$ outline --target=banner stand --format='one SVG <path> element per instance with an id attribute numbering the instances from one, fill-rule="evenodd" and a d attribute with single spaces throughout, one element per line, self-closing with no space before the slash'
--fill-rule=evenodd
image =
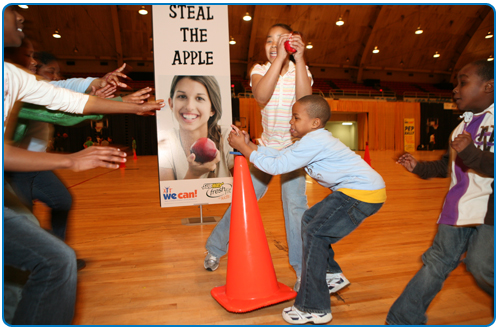
<path id="1" fill-rule="evenodd" d="M 215 224 L 219 222 L 220 221 L 220 217 L 211 216 L 205 217 L 203 217 L 203 205 L 199 205 L 200 209 L 200 216 L 198 217 L 184 218 L 180 222 L 184 225 L 206 225 Z"/>

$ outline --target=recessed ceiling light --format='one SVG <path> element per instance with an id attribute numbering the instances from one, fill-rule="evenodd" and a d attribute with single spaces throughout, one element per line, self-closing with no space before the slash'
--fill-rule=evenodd
<path id="1" fill-rule="evenodd" d="M 145 8 L 145 6 L 141 6 L 141 9 L 137 12 L 142 15 L 147 15 L 148 13 L 148 12 Z"/>
<path id="2" fill-rule="evenodd" d="M 309 42 L 306 47 L 308 49 L 312 49 L 313 47 L 312 43 L 310 42 Z"/>
<path id="3" fill-rule="evenodd" d="M 337 26 L 341 26 L 344 25 L 344 22 L 341 16 L 336 23 Z"/>
<path id="4" fill-rule="evenodd" d="M 56 38 L 60 38 L 62 37 L 58 30 L 55 30 L 54 34 L 53 32 L 53 37 Z"/>
<path id="5" fill-rule="evenodd" d="M 415 34 L 418 34 L 416 35 L 421 34 L 423 33 L 423 31 L 419 25 L 417 29 L 415 32 Z"/>
<path id="6" fill-rule="evenodd" d="M 439 58 L 440 56 L 439 52 L 437 50 L 433 56 L 435 58 Z"/>
<path id="7" fill-rule="evenodd" d="M 249 15 L 248 11 L 243 18 L 244 21 L 251 21 L 252 19 L 253 18 Z"/>
<path id="8" fill-rule="evenodd" d="M 379 50 L 377 46 L 375 46 L 372 52 L 376 54 L 379 53 Z"/>
<path id="9" fill-rule="evenodd" d="M 487 35 L 484 37 L 487 39 L 489 39 L 493 37 L 493 33 L 492 35 L 491 31 L 488 31 Z"/>
<path id="10" fill-rule="evenodd" d="M 236 43 L 236 42 L 232 36 L 229 42 L 230 45 L 235 45 Z"/>

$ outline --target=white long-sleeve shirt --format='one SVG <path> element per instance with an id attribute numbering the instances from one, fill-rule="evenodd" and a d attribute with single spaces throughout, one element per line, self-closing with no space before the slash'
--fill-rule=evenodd
<path id="1" fill-rule="evenodd" d="M 83 113 L 84 108 L 90 96 L 83 94 L 74 92 L 66 89 L 60 88 L 46 82 L 37 80 L 35 76 L 12 64 L 4 62 L 4 122 L 16 101 L 20 101 L 39 105 L 43 105 L 52 110 L 59 110 L 71 113 Z"/>

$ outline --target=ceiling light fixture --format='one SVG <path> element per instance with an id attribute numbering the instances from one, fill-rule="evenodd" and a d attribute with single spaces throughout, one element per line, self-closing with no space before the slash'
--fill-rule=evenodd
<path id="1" fill-rule="evenodd" d="M 342 125 L 346 125 L 349 126 L 353 124 L 352 122 L 343 122 Z"/>
<path id="2" fill-rule="evenodd" d="M 252 19 L 252 18 L 247 11 L 245 15 L 243 18 L 244 21 L 251 21 Z"/>
<path id="3" fill-rule="evenodd" d="M 379 53 L 379 50 L 377 46 L 375 46 L 372 52 L 376 54 Z"/>
<path id="4" fill-rule="evenodd" d="M 59 29 L 56 29 L 52 36 L 53 36 L 53 37 L 58 39 L 62 37 L 58 30 Z"/>
<path id="5" fill-rule="evenodd" d="M 148 12 L 145 8 L 145 6 L 141 6 L 141 9 L 137 12 L 142 15 L 147 15 L 148 13 Z"/>
<path id="6" fill-rule="evenodd" d="M 313 47 L 312 43 L 310 42 L 309 42 L 306 47 L 306 49 L 312 49 Z"/>
<path id="7" fill-rule="evenodd" d="M 418 35 L 423 33 L 423 31 L 419 25 L 417 29 L 415 32 L 415 34 L 417 34 Z"/>
<path id="8" fill-rule="evenodd" d="M 341 26 L 344 25 L 344 21 L 343 21 L 342 17 L 339 17 L 338 21 L 336 23 L 337 26 Z"/>
<path id="9" fill-rule="evenodd" d="M 236 42 L 232 36 L 229 42 L 230 45 L 235 45 L 236 43 Z"/>
<path id="10" fill-rule="evenodd" d="M 437 50 L 433 56 L 435 58 L 439 58 L 440 56 L 439 52 Z"/>
<path id="11" fill-rule="evenodd" d="M 487 60 L 488 61 L 493 61 L 494 59 L 493 55 L 490 55 Z"/>
<path id="12" fill-rule="evenodd" d="M 489 39 L 493 37 L 493 33 L 492 35 L 491 31 L 488 31 L 487 35 L 484 37 L 487 39 Z"/>
<path id="13" fill-rule="evenodd" d="M 19 5 L 17 6 L 23 9 L 28 9 L 29 8 L 28 5 Z"/>

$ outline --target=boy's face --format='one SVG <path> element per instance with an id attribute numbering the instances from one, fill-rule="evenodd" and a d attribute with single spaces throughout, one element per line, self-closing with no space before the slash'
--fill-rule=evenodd
<path id="1" fill-rule="evenodd" d="M 311 119 L 307 111 L 306 105 L 297 101 L 292 108 L 292 117 L 290 121 L 291 126 L 290 131 L 292 136 L 297 138 L 301 138 L 318 127 L 316 123 L 320 120 L 317 118 Z"/>
<path id="2" fill-rule="evenodd" d="M 473 113 L 477 113 L 481 112 L 494 102 L 492 101 L 493 95 L 491 92 L 493 91 L 493 80 L 485 81 L 477 74 L 477 66 L 470 64 L 461 69 L 457 76 L 457 85 L 453 90 L 453 97 L 459 110 L 464 111 L 472 111 Z"/>
<path id="3" fill-rule="evenodd" d="M 15 6 L 10 6 L 4 9 L 4 47 L 19 47 L 21 44 L 25 34 L 22 32 L 24 19 L 15 9 Z"/>

